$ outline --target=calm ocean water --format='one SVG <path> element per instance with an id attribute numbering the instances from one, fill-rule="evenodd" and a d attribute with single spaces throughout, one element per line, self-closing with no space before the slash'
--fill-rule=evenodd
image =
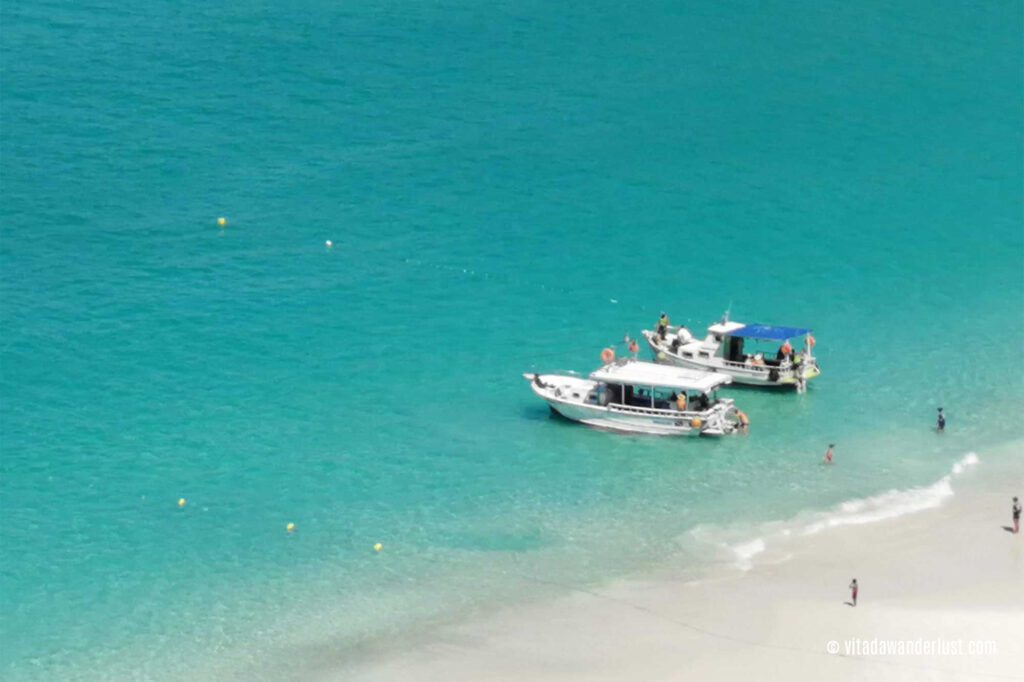
<path id="1" fill-rule="evenodd" d="M 354 643 L 378 646 L 444 618 L 664 564 L 706 560 L 687 540 L 693 527 L 752 525 L 888 490 L 930 484 L 963 455 L 1019 436 L 1024 384 L 1017 353 L 1024 326 L 1024 25 L 1019 2 L 818 2 L 616 3 L 332 2 L 28 3 L 2 5 L 2 201 L 0 205 L 1 426 L 0 675 L 7 679 L 303 679 L 345 660 Z M 661 310 L 699 330 L 730 306 L 734 319 L 814 327 L 824 374 L 805 395 L 731 391 L 753 420 L 750 437 L 705 441 L 616 436 L 553 420 L 518 375 L 532 368 L 592 370 L 602 347 L 651 324 Z M 939 405 L 950 415 L 946 435 L 930 430 Z M 817 466 L 826 443 L 837 442 L 835 467 Z"/>

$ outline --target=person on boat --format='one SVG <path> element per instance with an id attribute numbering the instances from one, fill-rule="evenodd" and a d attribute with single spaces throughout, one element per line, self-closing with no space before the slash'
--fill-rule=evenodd
<path id="1" fill-rule="evenodd" d="M 833 452 L 834 444 L 829 444 L 828 448 L 824 456 L 823 462 L 827 464 L 831 464 L 833 457 Z"/>
<path id="2" fill-rule="evenodd" d="M 694 338 L 691 332 L 687 329 L 685 325 L 680 325 L 677 331 L 677 337 L 681 345 L 689 342 L 693 340 Z"/>
<path id="3" fill-rule="evenodd" d="M 778 360 L 782 360 L 791 355 L 793 349 L 788 339 L 783 342 L 783 343 L 780 347 L 776 359 Z"/>
<path id="4" fill-rule="evenodd" d="M 667 333 L 667 328 L 669 325 L 669 319 L 663 311 L 656 323 L 656 335 L 663 341 L 665 340 Z"/>
<path id="5" fill-rule="evenodd" d="M 681 392 L 675 397 L 675 402 L 676 406 L 679 411 L 687 411 L 687 400 L 685 392 Z"/>
<path id="6" fill-rule="evenodd" d="M 1019 533 L 1019 527 L 1021 511 L 1022 509 L 1017 497 L 1013 497 L 1013 501 L 1012 514 L 1013 516 L 1014 528 L 1013 532 L 1016 534 Z"/>
<path id="7" fill-rule="evenodd" d="M 943 412 L 943 408 L 939 407 L 938 409 L 937 426 L 937 432 L 943 432 L 945 427 L 946 421 Z"/>

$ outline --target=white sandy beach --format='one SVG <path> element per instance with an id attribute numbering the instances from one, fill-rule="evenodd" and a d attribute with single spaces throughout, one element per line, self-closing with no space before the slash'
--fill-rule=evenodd
<path id="1" fill-rule="evenodd" d="M 406 680 L 949 680 L 1024 679 L 1024 536 L 1007 533 L 1011 495 L 1024 495 L 1018 454 L 1010 451 L 999 463 L 983 461 L 977 470 L 953 478 L 954 495 L 945 498 L 941 506 L 887 520 L 830 528 L 811 535 L 774 536 L 749 571 L 716 569 L 717 574 L 698 581 L 673 576 L 670 570 L 639 580 L 622 581 L 597 588 L 582 588 L 554 601 L 518 606 L 448 627 L 382 655 L 370 654 L 356 668 L 328 674 L 323 679 Z M 856 577 L 861 585 L 857 607 L 848 606 L 850 579 Z M 912 653 L 889 655 L 875 653 L 878 646 L 902 646 Z M 994 651 L 972 654 L 970 647 L 994 647 Z M 868 651 L 855 651 L 857 638 Z"/>

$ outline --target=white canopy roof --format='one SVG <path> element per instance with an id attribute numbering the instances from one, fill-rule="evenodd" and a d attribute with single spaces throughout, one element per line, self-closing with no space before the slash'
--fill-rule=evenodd
<path id="1" fill-rule="evenodd" d="M 594 371 L 589 375 L 591 379 L 610 383 L 671 388 L 708 392 L 721 385 L 731 383 L 732 377 L 726 374 L 701 371 L 628 359 L 613 362 Z"/>
<path id="2" fill-rule="evenodd" d="M 727 333 L 743 328 L 747 324 L 733 321 L 728 321 L 723 323 L 716 323 L 709 326 L 708 331 L 715 334 L 729 334 Z"/>

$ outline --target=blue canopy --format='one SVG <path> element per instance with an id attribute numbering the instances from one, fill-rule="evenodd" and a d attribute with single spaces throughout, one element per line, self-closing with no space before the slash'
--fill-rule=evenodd
<path id="1" fill-rule="evenodd" d="M 778 340 L 780 341 L 803 335 L 811 331 L 805 328 L 801 328 L 756 324 L 749 324 L 738 329 L 728 332 L 728 336 L 769 340 Z"/>

